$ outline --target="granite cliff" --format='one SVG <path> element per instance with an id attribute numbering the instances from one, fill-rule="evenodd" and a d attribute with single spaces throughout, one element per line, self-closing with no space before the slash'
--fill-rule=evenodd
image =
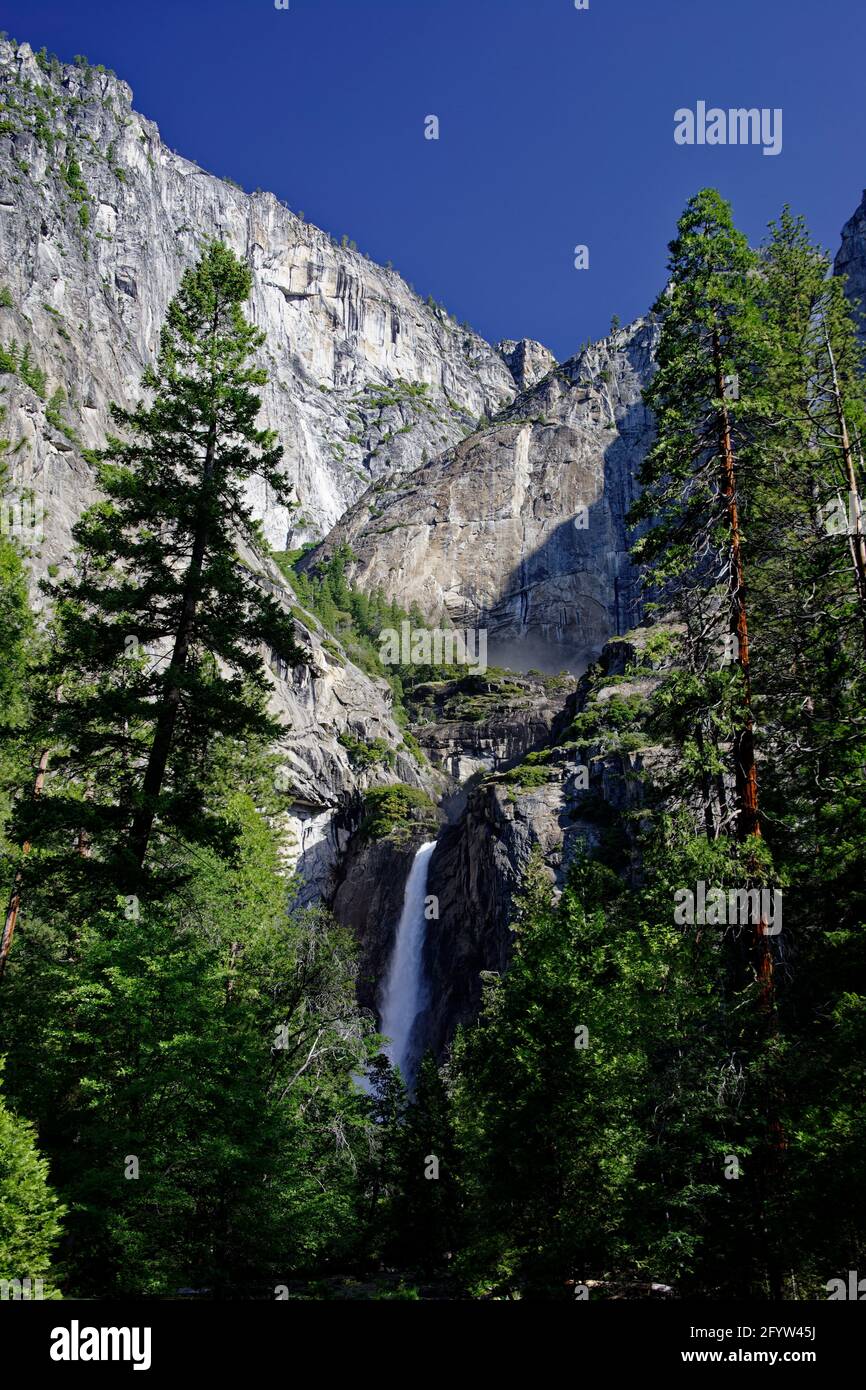
<path id="1" fill-rule="evenodd" d="M 362 587 L 375 587 L 459 628 L 487 628 L 491 659 L 504 665 L 535 664 L 539 645 L 557 670 L 562 664 L 585 664 L 610 635 L 633 625 L 639 616 L 637 578 L 629 559 L 626 515 L 636 494 L 635 472 L 651 440 L 652 424 L 640 396 L 651 372 L 655 328 L 651 320 L 640 320 L 553 369 L 470 436 L 412 472 L 378 481 L 349 511 L 307 563 L 312 566 L 339 545 L 348 544 L 356 557 L 351 573 Z"/>
<path id="2" fill-rule="evenodd" d="M 26 480 L 45 495 L 49 548 L 59 554 L 70 523 L 88 497 L 88 471 L 70 429 L 84 447 L 103 441 L 109 402 L 135 400 L 142 370 L 153 358 L 166 306 L 207 238 L 220 237 L 249 261 L 253 271 L 252 319 L 268 336 L 262 359 L 270 375 L 262 410 L 281 440 L 299 511 L 289 513 L 264 494 L 254 499 L 269 541 L 278 549 L 329 528 L 374 479 L 397 467 L 411 468 L 461 437 L 480 417 L 498 410 L 515 396 L 516 382 L 499 352 L 432 302 L 423 302 L 395 271 L 375 264 L 350 244 L 340 245 L 267 192 L 246 193 L 231 181 L 215 177 L 164 145 L 156 125 L 134 110 L 129 85 L 101 68 L 60 64 L 34 54 L 29 45 L 0 43 L 0 258 L 6 303 L 0 313 L 0 341 L 29 346 L 32 365 L 45 374 L 45 394 L 65 393 L 58 427 L 27 397 L 10 401 L 10 423 L 27 438 Z"/>

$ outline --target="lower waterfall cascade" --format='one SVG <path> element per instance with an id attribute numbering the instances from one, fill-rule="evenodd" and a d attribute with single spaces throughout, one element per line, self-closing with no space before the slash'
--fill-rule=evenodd
<path id="1" fill-rule="evenodd" d="M 401 915 L 397 926 L 393 949 L 383 992 L 381 1012 L 381 1031 L 389 1040 L 384 1049 L 392 1065 L 400 1069 L 407 1086 L 411 1086 L 415 1060 L 412 1048 L 412 1034 L 415 1022 L 423 1005 L 424 988 L 423 971 L 423 953 L 426 925 L 425 909 L 428 872 L 436 841 L 428 841 L 419 846 L 407 879 Z"/>

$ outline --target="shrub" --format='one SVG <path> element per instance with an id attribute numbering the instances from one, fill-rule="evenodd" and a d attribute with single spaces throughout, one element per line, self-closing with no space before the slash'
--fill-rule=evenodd
<path id="1" fill-rule="evenodd" d="M 430 797 L 422 790 L 400 783 L 373 788 L 364 795 L 364 816 L 361 827 L 362 838 L 371 841 L 390 839 L 399 843 L 408 839 L 411 830 L 422 825 L 432 828 L 437 824 L 436 808 Z"/>
<path id="2" fill-rule="evenodd" d="M 48 1183 L 48 1164 L 37 1149 L 34 1126 L 7 1110 L 0 1091 L 0 1278 L 7 1280 L 45 1279 L 49 1274 L 53 1249 L 59 1237 L 64 1209 Z M 43 1288 L 42 1296 L 58 1298 L 58 1293 Z"/>

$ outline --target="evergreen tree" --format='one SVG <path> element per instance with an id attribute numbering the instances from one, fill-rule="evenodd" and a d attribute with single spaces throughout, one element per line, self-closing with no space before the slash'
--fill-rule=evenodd
<path id="1" fill-rule="evenodd" d="M 4 1297 L 61 1297 L 51 1282 L 54 1249 L 60 1234 L 64 1209 L 48 1183 L 48 1164 L 37 1148 L 33 1126 L 13 1114 L 7 1107 L 0 1088 L 0 1281 L 10 1281 L 13 1290 Z M 14 1280 L 20 1284 L 22 1293 L 16 1292 Z"/>
<path id="2" fill-rule="evenodd" d="M 727 684 L 730 754 L 734 783 L 735 836 L 750 847 L 746 866 L 748 886 L 767 881 L 770 863 L 761 841 L 746 576 L 747 558 L 742 519 L 749 516 L 750 487 L 772 412 L 766 369 L 776 345 L 760 310 L 758 258 L 733 224 L 729 207 L 714 190 L 705 189 L 690 200 L 678 224 L 678 235 L 670 245 L 670 283 L 655 307 L 660 321 L 658 370 L 644 397 L 656 415 L 657 437 L 640 470 L 645 491 L 633 510 L 634 521 L 653 521 L 648 533 L 637 542 L 633 553 L 647 565 L 647 581 L 660 589 L 660 602 L 686 621 L 690 664 L 700 676 L 728 663 L 735 674 Z M 769 1018 L 774 1006 L 774 964 L 764 921 L 755 924 L 751 940 L 751 966 L 759 984 L 759 1006 Z"/>
<path id="3" fill-rule="evenodd" d="M 832 276 L 830 258 L 811 242 L 804 222 L 786 209 L 772 226 L 762 257 L 762 305 L 780 348 L 770 369 L 776 427 L 753 510 L 753 531 L 762 562 L 753 571 L 754 612 L 762 634 L 756 661 L 757 711 L 769 752 L 762 783 L 774 856 L 788 882 L 787 983 L 780 1020 L 780 1060 L 789 1097 L 787 1172 L 788 1228 L 799 1231 L 800 1283 L 820 1277 L 836 1261 L 853 1268 L 862 1257 L 862 1148 L 857 1148 L 861 1120 L 852 1101 L 851 1059 L 862 1051 L 863 998 L 866 992 L 863 922 L 866 915 L 866 815 L 863 792 L 866 757 L 866 696 L 861 593 L 858 562 L 862 468 L 857 445 L 863 434 L 864 381 L 853 319 L 840 279 Z M 827 1194 L 818 1217 L 809 1192 Z"/>
<path id="4" fill-rule="evenodd" d="M 30 895 L 6 981 L 0 1043 L 8 1055 L 9 1089 L 37 1120 L 57 1185 L 69 1207 L 63 1253 L 70 1292 L 80 1296 L 172 1296 L 180 1287 L 207 1290 L 214 1296 L 273 1297 L 274 1287 L 331 1258 L 353 1257 L 360 1213 L 357 1170 L 370 1142 L 367 1103 L 351 1080 L 365 1068 L 376 1038 L 354 1002 L 354 956 L 345 935 L 320 912 L 286 911 L 286 886 L 279 867 L 279 843 L 247 795 L 225 787 L 219 811 L 235 824 L 237 851 L 233 864 L 202 846 L 176 845 L 185 868 L 182 887 L 135 913 L 124 901 L 81 920 L 67 914 L 51 895 Z"/>
<path id="5" fill-rule="evenodd" d="M 411 1100 L 400 1116 L 395 1129 L 391 1165 L 393 1191 L 381 1219 L 387 1258 L 401 1266 L 431 1274 L 445 1272 L 462 1239 L 459 1169 L 448 1080 L 430 1055 L 421 1060 Z"/>
<path id="6" fill-rule="evenodd" d="M 27 709 L 26 696 L 34 626 L 28 598 L 26 574 L 20 547 L 6 529 L 8 474 L 3 455 L 7 452 L 9 441 L 0 438 L 0 503 L 3 507 L 3 524 L 0 528 L 0 758 L 8 745 L 11 735 L 23 725 Z M 0 763 L 4 794 L 9 771 Z M 0 818 L 5 821 L 8 811 L 4 803 L 0 808 Z M 6 411 L 0 407 L 0 427 Z"/>
<path id="7" fill-rule="evenodd" d="M 57 869 L 72 893 L 82 881 L 103 880 L 111 891 L 144 892 L 160 879 L 159 855 L 175 835 L 214 843 L 228 828 L 205 804 L 214 734 L 237 743 L 274 738 L 279 726 L 267 710 L 268 682 L 261 650 L 269 648 L 290 665 L 299 660 L 290 617 L 252 574 L 237 550 L 242 543 L 255 547 L 259 535 L 244 490 L 255 475 L 282 501 L 287 491 L 278 467 L 281 453 L 271 433 L 256 425 L 265 373 L 247 362 L 263 336 L 244 319 L 241 306 L 250 293 L 250 272 L 225 246 L 213 242 L 184 280 L 168 311 L 156 366 L 143 377 L 151 402 L 112 412 L 126 439 L 113 439 L 97 459 L 97 475 L 103 497 L 77 523 L 77 571 L 53 590 L 58 629 L 45 684 L 56 684 L 57 698 L 42 705 L 37 731 L 39 745 L 52 748 L 51 770 L 42 797 L 21 797 L 17 834 L 37 846 L 38 875 Z M 69 837 L 76 837 L 81 853 L 68 856 Z M 154 866 L 144 873 L 149 850 Z"/>

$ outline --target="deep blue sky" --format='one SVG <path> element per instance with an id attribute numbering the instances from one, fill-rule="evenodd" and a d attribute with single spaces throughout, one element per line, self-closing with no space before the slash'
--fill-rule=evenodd
<path id="1" fill-rule="evenodd" d="M 136 107 L 159 124 L 165 142 L 210 170 L 272 191 L 338 237 L 345 232 L 376 260 L 392 262 L 423 294 L 429 292 L 488 338 L 538 337 L 564 359 L 586 338 L 604 335 L 615 312 L 625 321 L 646 310 L 663 280 L 666 246 L 685 200 L 709 183 L 733 201 L 736 220 L 754 241 L 786 200 L 805 214 L 815 235 L 835 253 L 840 231 L 866 186 L 866 6 L 862 0 L 590 0 L 590 10 L 577 12 L 573 0 L 291 0 L 288 12 L 265 0 L 0 0 L 0 28 L 69 60 L 78 51 L 113 68 L 133 86 Z M 682 148 L 673 143 L 673 111 L 702 99 L 712 106 L 783 107 L 784 149 L 773 159 L 756 147 Z M 590 270 L 572 268 L 576 243 L 590 246 Z M 424 116 L 440 117 L 440 141 L 423 139 Z"/>

